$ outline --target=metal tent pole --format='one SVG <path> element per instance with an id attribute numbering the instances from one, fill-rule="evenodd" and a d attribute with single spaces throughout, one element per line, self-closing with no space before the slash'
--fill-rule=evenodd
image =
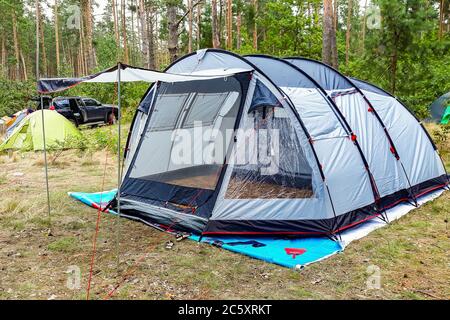
<path id="1" fill-rule="evenodd" d="M 120 260 L 120 247 L 119 249 L 120 241 L 120 224 L 119 226 L 120 218 L 120 197 L 121 175 L 121 63 L 119 62 L 117 66 L 118 68 L 118 127 L 118 140 L 117 145 L 118 169 L 117 176 L 118 174 L 117 187 L 117 209 L 116 232 L 116 238 L 117 244 L 116 242 L 117 256 L 117 269 L 119 272 Z"/>
<path id="2" fill-rule="evenodd" d="M 41 107 L 42 127 L 43 141 L 44 157 L 45 171 L 46 185 L 47 205 L 47 210 L 50 229 L 50 234 L 51 232 L 51 218 L 50 211 L 51 213 L 50 202 L 49 184 L 48 175 L 48 168 L 47 155 L 46 144 L 45 127 L 44 112 L 43 99 L 42 95 L 40 95 Z"/>
<path id="3" fill-rule="evenodd" d="M 50 212 L 51 214 L 50 199 L 49 187 L 48 174 L 48 166 L 47 157 L 46 142 L 45 129 L 44 108 L 43 101 L 43 97 L 40 93 L 40 98 L 42 122 L 43 146 L 44 153 L 45 175 L 46 184 L 47 206 L 47 210 L 49 222 L 50 229 L 48 234 L 51 234 L 51 217 Z M 40 38 L 39 40 L 39 21 L 38 17 L 39 5 L 39 1 L 36 1 L 36 78 L 38 82 L 40 78 L 39 61 L 40 54 L 39 49 Z"/>

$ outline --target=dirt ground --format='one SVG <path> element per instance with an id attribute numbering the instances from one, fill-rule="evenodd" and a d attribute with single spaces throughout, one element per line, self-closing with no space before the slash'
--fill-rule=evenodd
<path id="1" fill-rule="evenodd" d="M 298 271 L 292 270 L 188 240 L 177 242 L 169 251 L 164 244 L 173 237 L 141 224 L 102 213 L 97 243 L 97 251 L 91 286 L 90 299 L 105 299 L 113 288 L 119 286 L 110 299 L 374 299 L 450 299 L 450 245 L 448 219 L 450 191 L 402 218 L 358 241 L 353 242 L 344 252 Z M 102 189 L 105 164 L 107 173 L 103 189 L 113 189 L 116 184 L 116 168 L 114 156 L 107 152 L 97 152 L 91 155 L 67 150 L 50 165 L 51 217 L 47 216 L 43 159 L 42 153 L 16 153 L 0 157 L 0 299 L 86 299 L 87 286 L 97 214 L 96 210 L 79 203 L 68 196 L 67 191 L 95 192 Z M 372 290 L 366 285 L 374 271 L 379 269 L 382 287 Z"/>

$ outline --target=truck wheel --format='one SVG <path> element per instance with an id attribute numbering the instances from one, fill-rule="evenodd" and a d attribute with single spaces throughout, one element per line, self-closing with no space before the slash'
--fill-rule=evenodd
<path id="1" fill-rule="evenodd" d="M 110 124 L 111 125 L 116 123 L 116 118 L 114 113 L 113 112 L 109 112 L 111 113 L 108 113 L 106 118 L 105 121 L 106 124 Z"/>

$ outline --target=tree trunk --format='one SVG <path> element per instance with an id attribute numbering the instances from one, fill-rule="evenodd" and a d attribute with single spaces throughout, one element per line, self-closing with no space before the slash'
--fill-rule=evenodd
<path id="1" fill-rule="evenodd" d="M 2 76 L 5 77 L 6 77 L 7 70 L 6 63 L 7 52 L 6 47 L 6 41 L 5 36 L 2 37 L 1 46 L 1 64 Z"/>
<path id="2" fill-rule="evenodd" d="M 48 75 L 47 63 L 47 59 L 45 43 L 44 32 L 44 25 L 42 19 L 41 8 L 39 2 L 37 2 L 37 13 L 36 11 L 39 27 L 39 33 L 40 41 L 42 56 L 41 62 L 42 68 L 44 75 Z"/>
<path id="3" fill-rule="evenodd" d="M 58 13 L 58 2 L 59 1 L 55 0 L 54 7 L 54 14 L 55 34 L 55 43 L 56 63 L 56 75 L 59 75 L 60 69 L 60 61 L 59 42 L 59 32 Z"/>
<path id="4" fill-rule="evenodd" d="M 258 28 L 257 24 L 258 8 L 258 0 L 253 0 L 254 12 L 255 16 L 254 17 L 253 36 L 253 48 L 256 50 L 258 50 Z"/>
<path id="5" fill-rule="evenodd" d="M 45 35 L 44 31 L 45 26 L 43 22 L 42 16 L 41 14 L 40 23 L 40 32 L 42 56 L 42 63 L 44 75 L 48 76 L 48 64 L 46 47 L 45 42 Z"/>
<path id="6" fill-rule="evenodd" d="M 142 57 L 143 55 L 144 65 L 145 67 L 149 68 L 149 51 L 148 34 L 145 4 L 144 5 L 144 0 L 139 0 L 138 16 L 140 23 L 139 28 L 139 32 L 141 41 Z"/>
<path id="7" fill-rule="evenodd" d="M 212 20 L 211 24 L 212 30 L 212 40 L 213 48 L 219 48 L 220 46 L 219 28 L 218 24 L 217 7 L 217 2 L 216 0 L 212 0 L 211 2 L 212 10 Z"/>
<path id="8" fill-rule="evenodd" d="M 323 36 L 322 57 L 322 61 L 327 64 L 335 68 L 338 68 L 337 55 L 336 32 L 334 27 L 333 18 L 333 7 L 332 0 L 324 0 L 323 3 L 324 7 L 323 20 Z"/>
<path id="9" fill-rule="evenodd" d="M 444 0 L 440 0 L 439 15 L 439 24 L 438 35 L 438 39 L 441 40 L 442 38 L 443 33 L 443 29 L 444 11 Z"/>
<path id="10" fill-rule="evenodd" d="M 232 0 L 227 0 L 227 18 L 226 22 L 227 26 L 227 49 L 231 50 L 232 49 L 233 39 L 232 31 L 233 29 L 232 25 L 233 21 L 232 4 Z"/>
<path id="11" fill-rule="evenodd" d="M 77 69 L 78 75 L 84 75 L 84 70 L 83 64 L 84 66 L 83 57 L 83 51 L 81 46 L 78 51 L 78 65 Z"/>
<path id="12" fill-rule="evenodd" d="M 79 41 L 80 42 L 79 49 L 79 67 L 78 69 L 79 75 L 87 75 L 86 68 L 85 58 L 84 51 L 85 53 L 84 44 L 84 26 L 83 19 L 80 19 Z"/>
<path id="13" fill-rule="evenodd" d="M 330 66 L 332 64 L 331 43 L 331 38 L 333 31 L 333 17 L 332 0 L 324 0 L 323 3 L 324 7 L 323 20 L 323 34 L 322 57 L 322 61 Z"/>
<path id="14" fill-rule="evenodd" d="M 153 69 L 157 68 L 156 67 L 155 52 L 154 22 L 156 19 L 153 18 L 158 14 L 155 11 L 155 6 L 154 8 L 151 4 L 146 12 L 147 18 L 147 28 L 148 50 L 148 68 Z"/>
<path id="15" fill-rule="evenodd" d="M 347 66 L 349 62 L 350 38 L 351 40 L 351 27 L 352 7 L 352 0 L 348 0 L 348 9 L 347 16 L 346 35 L 346 52 L 345 50 L 346 58 L 345 62 Z"/>
<path id="16" fill-rule="evenodd" d="M 201 5 L 200 3 L 197 7 L 197 27 L 196 32 L 197 50 L 200 50 L 201 44 Z"/>
<path id="17" fill-rule="evenodd" d="M 333 0 L 333 26 L 335 30 L 337 30 L 338 18 L 338 0 Z"/>
<path id="18" fill-rule="evenodd" d="M 20 57 L 19 50 L 20 52 L 19 46 L 17 30 L 17 19 L 16 14 L 13 10 L 12 17 L 13 37 L 14 44 L 15 62 L 15 72 L 14 79 L 16 80 L 20 80 Z"/>
<path id="19" fill-rule="evenodd" d="M 92 7 L 91 0 L 82 0 L 82 8 L 84 20 L 85 38 L 85 59 L 87 67 L 87 73 L 90 73 L 93 68 L 95 68 L 95 60 L 93 46 L 93 28 L 92 11 Z"/>
<path id="20" fill-rule="evenodd" d="M 142 48 L 142 35 L 141 30 L 142 30 L 140 22 L 141 20 L 141 16 L 140 7 L 141 5 L 140 0 L 137 0 L 136 5 L 137 14 L 136 15 L 136 26 L 138 33 L 138 42 L 137 40 L 138 50 L 142 53 L 143 53 Z"/>
<path id="21" fill-rule="evenodd" d="M 81 75 L 81 58 L 80 54 L 81 50 L 79 47 L 77 50 L 77 54 L 73 57 L 74 61 L 74 66 L 75 66 L 74 70 L 75 74 L 76 77 Z"/>
<path id="22" fill-rule="evenodd" d="M 129 64 L 128 42 L 127 38 L 126 19 L 126 11 L 125 0 L 121 0 L 121 14 L 122 30 L 123 50 L 123 61 L 125 64 Z"/>
<path id="23" fill-rule="evenodd" d="M 337 42 L 336 35 L 337 31 L 338 11 L 338 0 L 334 0 L 335 4 L 334 11 L 333 15 L 335 23 L 333 24 L 333 28 L 331 36 L 331 49 L 332 67 L 338 69 L 338 59 Z"/>
<path id="24" fill-rule="evenodd" d="M 188 11 L 189 9 L 188 18 L 188 24 L 189 28 L 188 33 L 188 53 L 191 53 L 193 49 L 192 50 L 193 32 L 193 13 L 192 0 L 188 0 Z"/>
<path id="25" fill-rule="evenodd" d="M 118 24 L 118 17 L 117 12 L 116 1 L 114 0 L 112 0 L 112 10 L 114 26 L 114 30 L 116 45 L 118 51 L 119 52 L 120 47 L 119 29 Z M 120 54 L 118 52 L 118 55 Z"/>
<path id="26" fill-rule="evenodd" d="M 158 19 L 158 12 L 157 8 L 154 8 L 154 12 L 153 13 L 155 17 L 153 27 L 154 31 L 152 34 L 153 39 L 154 43 L 154 49 L 153 53 L 154 57 L 154 62 L 155 66 L 159 66 L 158 67 L 162 65 L 161 61 L 161 53 L 158 51 L 160 47 L 162 49 L 161 40 L 158 36 L 159 27 L 160 27 Z"/>
<path id="27" fill-rule="evenodd" d="M 362 26 L 362 34 L 361 39 L 362 43 L 361 47 L 363 55 L 365 51 L 365 38 L 366 32 L 367 14 L 367 0 L 365 0 L 364 6 L 364 10 Z"/>
<path id="28" fill-rule="evenodd" d="M 61 40 L 62 59 L 64 64 L 67 65 L 71 66 L 70 61 L 68 59 L 65 47 L 64 42 L 65 41 Z"/>
<path id="29" fill-rule="evenodd" d="M 133 0 L 129 0 L 130 2 L 129 8 L 131 15 L 131 31 L 130 50 L 130 61 L 132 65 L 136 65 L 137 64 L 135 54 L 135 45 L 136 41 L 135 36 L 134 14 L 134 9 L 132 8 L 135 8 Z"/>
<path id="30" fill-rule="evenodd" d="M 238 12 L 237 16 L 236 29 L 236 49 L 239 50 L 240 50 L 241 46 L 241 23 L 242 25 L 241 18 L 241 12 Z"/>
<path id="31" fill-rule="evenodd" d="M 178 41 L 179 37 L 178 33 L 177 12 L 177 6 L 173 2 L 169 2 L 167 7 L 168 29 L 168 49 L 170 58 L 170 62 L 174 62 L 178 57 Z"/>
<path id="32" fill-rule="evenodd" d="M 226 41 L 224 41 L 223 34 L 223 1 L 225 0 L 219 0 L 218 3 L 219 7 L 218 22 L 218 27 L 219 41 L 222 45 L 226 46 Z"/>
<path id="33" fill-rule="evenodd" d="M 27 69 L 25 60 L 23 54 L 22 50 L 20 50 L 20 57 L 22 65 L 23 75 L 23 80 L 28 81 Z"/>

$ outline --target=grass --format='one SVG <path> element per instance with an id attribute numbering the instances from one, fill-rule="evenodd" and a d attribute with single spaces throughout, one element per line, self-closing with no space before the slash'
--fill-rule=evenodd
<path id="1" fill-rule="evenodd" d="M 52 242 L 47 246 L 48 250 L 52 251 L 56 251 L 65 253 L 74 251 L 77 247 L 77 239 L 74 237 L 63 237 L 59 239 Z"/>
<path id="2" fill-rule="evenodd" d="M 450 236 L 448 222 L 450 196 L 448 192 L 437 199 L 424 205 L 402 218 L 360 240 L 354 242 L 342 253 L 307 267 L 301 271 L 291 270 L 206 245 L 187 240 L 178 243 L 170 250 L 165 249 L 165 243 L 173 237 L 141 224 L 124 219 L 119 220 L 120 236 L 117 243 L 117 218 L 107 215 L 101 217 L 91 295 L 91 299 L 102 299 L 115 285 L 123 280 L 123 275 L 131 268 L 135 268 L 113 297 L 127 299 L 362 299 L 450 299 L 450 276 L 449 269 Z M 101 190 L 105 160 L 107 165 L 104 189 L 113 189 L 116 184 L 116 154 L 100 150 L 83 153 L 79 151 L 64 151 L 49 168 L 51 196 L 51 221 L 47 215 L 42 153 L 27 153 L 0 156 L 0 255 L 0 299 L 84 299 L 86 290 L 97 214 L 95 210 L 75 201 L 67 196 L 67 191 L 80 191 L 93 192 Z M 81 287 L 71 289 L 66 286 L 69 266 L 78 266 L 81 271 Z M 368 289 L 366 283 L 372 266 L 379 266 L 381 274 L 381 289 Z M 438 143 L 446 163 L 450 162 L 449 142 L 444 139 Z M 105 126 L 94 130 L 115 130 Z M 93 137 L 96 132 L 87 132 Z M 13 175 L 19 171 L 24 175 Z"/>

